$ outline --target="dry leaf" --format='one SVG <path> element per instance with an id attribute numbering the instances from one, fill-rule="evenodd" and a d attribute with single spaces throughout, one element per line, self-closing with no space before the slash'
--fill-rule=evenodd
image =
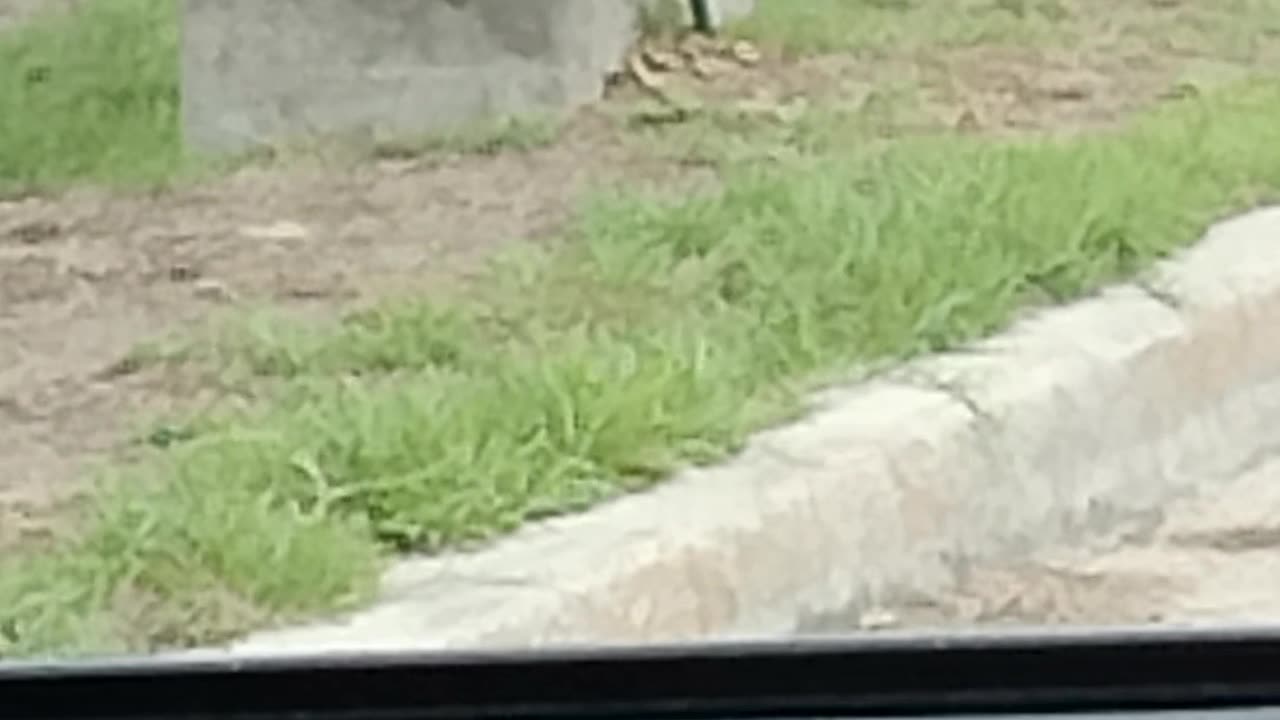
<path id="1" fill-rule="evenodd" d="M 632 78 L 644 88 L 653 91 L 659 91 L 663 85 L 663 79 L 647 67 L 642 54 L 633 52 L 629 55 L 627 65 Z"/>
<path id="2" fill-rule="evenodd" d="M 692 70 L 696 76 L 702 79 L 709 79 L 727 72 L 732 68 L 729 64 L 713 56 L 700 56 L 691 63 Z"/>
<path id="3" fill-rule="evenodd" d="M 683 63 L 679 55 L 675 53 L 654 48 L 646 48 L 640 53 L 647 66 L 657 71 L 668 72 L 672 72 L 680 69 Z"/>
<path id="4" fill-rule="evenodd" d="M 740 40 L 732 44 L 730 48 L 730 53 L 735 60 L 741 64 L 748 67 L 758 65 L 762 60 L 762 54 L 755 46 L 748 42 Z"/>

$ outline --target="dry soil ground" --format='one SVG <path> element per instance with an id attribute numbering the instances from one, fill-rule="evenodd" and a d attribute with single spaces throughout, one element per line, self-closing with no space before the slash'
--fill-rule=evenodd
<path id="1" fill-rule="evenodd" d="M 437 152 L 416 157 L 333 164 L 317 159 L 253 164 L 225 177 L 147 194 L 81 187 L 55 195 L 0 201 L 0 547 L 17 539 L 35 539 L 57 528 L 58 507 L 86 488 L 86 467 L 126 444 L 139 419 L 218 397 L 220 389 L 203 378 L 173 376 L 161 368 L 139 373 L 118 372 L 121 358 L 140 343 L 209 318 L 218 308 L 244 301 L 330 314 L 394 291 L 426 287 L 440 272 L 508 243 L 553 237 L 585 194 L 606 185 L 704 178 L 715 171 L 692 161 L 679 126 L 638 134 L 617 121 L 635 99 L 635 90 L 623 90 L 613 99 L 570 120 L 555 142 L 536 149 L 485 155 Z M 887 131 L 909 132 L 919 124 L 998 133 L 1032 130 L 1072 130 L 1106 124 L 1162 96 L 1280 59 L 1280 37 L 1266 36 L 1244 63 L 1217 45 L 1201 47 L 1166 29 L 1183 26 L 1194 39 L 1204 4 L 1171 0 L 1083 0 L 1065 4 L 1094 29 L 1086 43 L 1050 49 L 1006 42 L 789 59 L 770 56 L 753 68 L 723 68 L 708 80 L 687 79 L 692 91 L 705 97 L 777 106 L 803 97 L 810 107 L 861 102 L 883 87 L 899 88 L 912 106 L 911 123 Z M 0 26 L 13 23 L 34 0 L 0 2 Z"/>

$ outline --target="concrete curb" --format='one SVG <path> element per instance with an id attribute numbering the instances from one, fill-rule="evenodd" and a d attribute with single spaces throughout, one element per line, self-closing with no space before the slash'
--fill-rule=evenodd
<path id="1" fill-rule="evenodd" d="M 963 352 L 928 359 L 876 380 L 824 394 L 807 420 L 761 434 L 733 462 L 688 472 L 652 492 L 623 499 L 588 513 L 531 527 L 488 550 L 466 556 L 406 561 L 391 571 L 376 606 L 334 623 L 259 634 L 229 648 L 236 656 L 327 651 L 414 650 L 591 643 L 645 643 L 770 636 L 818 630 L 907 590 L 943 587 L 965 560 L 1013 557 L 1035 547 L 1066 542 L 1188 493 L 1208 490 L 1272 450 L 1280 435 L 1280 335 L 1270 324 L 1280 317 L 1280 207 L 1255 212 L 1220 224 L 1195 248 L 1156 270 L 1150 283 L 1115 287 L 1095 298 L 1028 317 L 1008 333 Z"/>

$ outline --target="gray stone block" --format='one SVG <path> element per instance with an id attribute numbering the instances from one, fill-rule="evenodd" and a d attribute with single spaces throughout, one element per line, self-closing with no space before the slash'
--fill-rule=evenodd
<path id="1" fill-rule="evenodd" d="M 183 123 L 188 144 L 197 150 L 223 152 L 312 135 L 361 130 L 379 137 L 421 133 L 487 117 L 573 107 L 600 97 L 608 70 L 617 67 L 636 31 L 640 0 L 182 0 Z M 719 14 L 743 10 L 741 0 L 718 7 Z"/>

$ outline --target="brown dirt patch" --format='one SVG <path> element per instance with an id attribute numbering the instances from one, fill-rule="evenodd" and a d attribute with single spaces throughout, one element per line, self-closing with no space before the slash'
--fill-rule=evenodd
<path id="1" fill-rule="evenodd" d="M 0 202 L 0 545 L 48 532 L 57 507 L 85 489 L 86 466 L 122 446 L 136 419 L 216 398 L 223 390 L 188 378 L 132 376 L 105 372 L 140 342 L 203 320 L 230 301 L 261 302 L 328 315 L 391 292 L 429 288 L 432 278 L 506 245 L 554 235 L 586 192 L 610 184 L 660 183 L 693 177 L 687 164 L 634 142 L 609 114 L 586 111 L 569 125 L 561 140 L 544 149 L 491 156 L 434 155 L 412 160 L 329 165 L 319 161 L 254 166 L 221 179 L 145 195 L 82 188 L 59 196 Z M 996 132 L 1093 127 L 1159 98 L 1198 56 L 1144 41 L 1141 24 L 1092 47 L 1050 51 L 997 45 L 873 57 L 836 56 L 788 62 L 767 58 L 755 68 L 724 67 L 708 79 L 691 81 L 692 91 L 711 102 L 748 99 L 773 104 L 804 96 L 812 104 L 854 101 L 887 84 L 903 85 L 926 112 L 930 125 Z M 0 1 L 0 25 L 32 10 L 37 0 Z M 636 93 L 622 91 L 607 108 L 626 110 Z"/>

